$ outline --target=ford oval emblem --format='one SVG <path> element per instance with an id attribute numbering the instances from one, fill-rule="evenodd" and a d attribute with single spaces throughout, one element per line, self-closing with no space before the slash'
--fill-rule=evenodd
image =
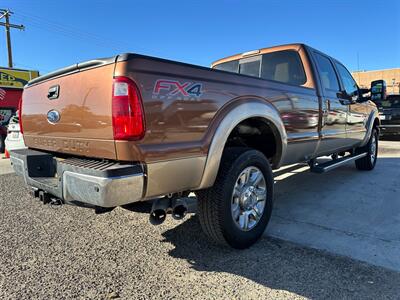
<path id="1" fill-rule="evenodd" d="M 48 122 L 53 124 L 57 123 L 60 119 L 60 113 L 58 111 L 54 110 L 50 110 L 47 114 L 47 118 Z"/>

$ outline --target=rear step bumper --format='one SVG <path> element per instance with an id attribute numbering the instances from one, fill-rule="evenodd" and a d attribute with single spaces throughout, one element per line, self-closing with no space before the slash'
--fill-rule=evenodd
<path id="1" fill-rule="evenodd" d="M 142 200 L 144 188 L 144 173 L 141 164 L 124 164 L 108 161 L 101 161 L 78 158 L 61 159 L 57 158 L 50 154 L 29 149 L 23 149 L 21 150 L 15 150 L 10 152 L 10 159 L 16 174 L 23 177 L 27 185 L 46 192 L 62 200 L 67 203 L 76 204 L 85 204 L 90 206 L 109 207 L 114 207 Z"/>

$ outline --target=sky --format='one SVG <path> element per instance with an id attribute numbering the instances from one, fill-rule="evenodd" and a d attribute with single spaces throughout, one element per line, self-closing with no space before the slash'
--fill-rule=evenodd
<path id="1" fill-rule="evenodd" d="M 11 18 L 12 23 L 25 25 L 25 31 L 13 29 L 11 35 L 15 67 L 38 70 L 43 74 L 53 70 L 79 62 L 96 58 L 113 56 L 120 53 L 130 52 L 165 58 L 209 67 L 212 62 L 223 57 L 256 49 L 282 44 L 297 42 L 305 43 L 334 57 L 343 63 L 351 70 L 370 70 L 400 67 L 400 1 L 396 0 L 353 0 L 318 0 L 247 1 L 231 0 L 174 1 L 72 0 L 0 0 L 0 8 L 8 8 L 15 13 Z M 4 27 L 0 27 L 0 66 L 7 66 L 7 58 Z"/>

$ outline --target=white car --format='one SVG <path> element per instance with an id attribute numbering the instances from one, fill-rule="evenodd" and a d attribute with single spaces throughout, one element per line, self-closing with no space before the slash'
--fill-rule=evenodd
<path id="1" fill-rule="evenodd" d="M 23 135 L 20 131 L 20 123 L 19 125 L 18 113 L 17 116 L 12 117 L 7 128 L 7 136 L 5 140 L 6 156 L 10 150 L 14 150 L 27 148 L 24 143 Z"/>

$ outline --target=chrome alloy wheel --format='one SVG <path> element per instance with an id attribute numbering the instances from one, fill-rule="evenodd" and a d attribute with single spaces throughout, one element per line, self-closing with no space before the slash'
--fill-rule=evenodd
<path id="1" fill-rule="evenodd" d="M 370 152 L 370 159 L 372 164 L 374 164 L 376 157 L 377 147 L 377 143 L 376 136 L 377 135 L 373 134 L 371 139 Z"/>
<path id="2" fill-rule="evenodd" d="M 267 194 L 266 181 L 262 172 L 257 167 L 251 166 L 243 170 L 238 177 L 233 190 L 231 202 L 231 211 L 234 222 L 238 228 L 244 231 L 248 231 L 256 226 L 263 214 L 266 203 Z"/>

